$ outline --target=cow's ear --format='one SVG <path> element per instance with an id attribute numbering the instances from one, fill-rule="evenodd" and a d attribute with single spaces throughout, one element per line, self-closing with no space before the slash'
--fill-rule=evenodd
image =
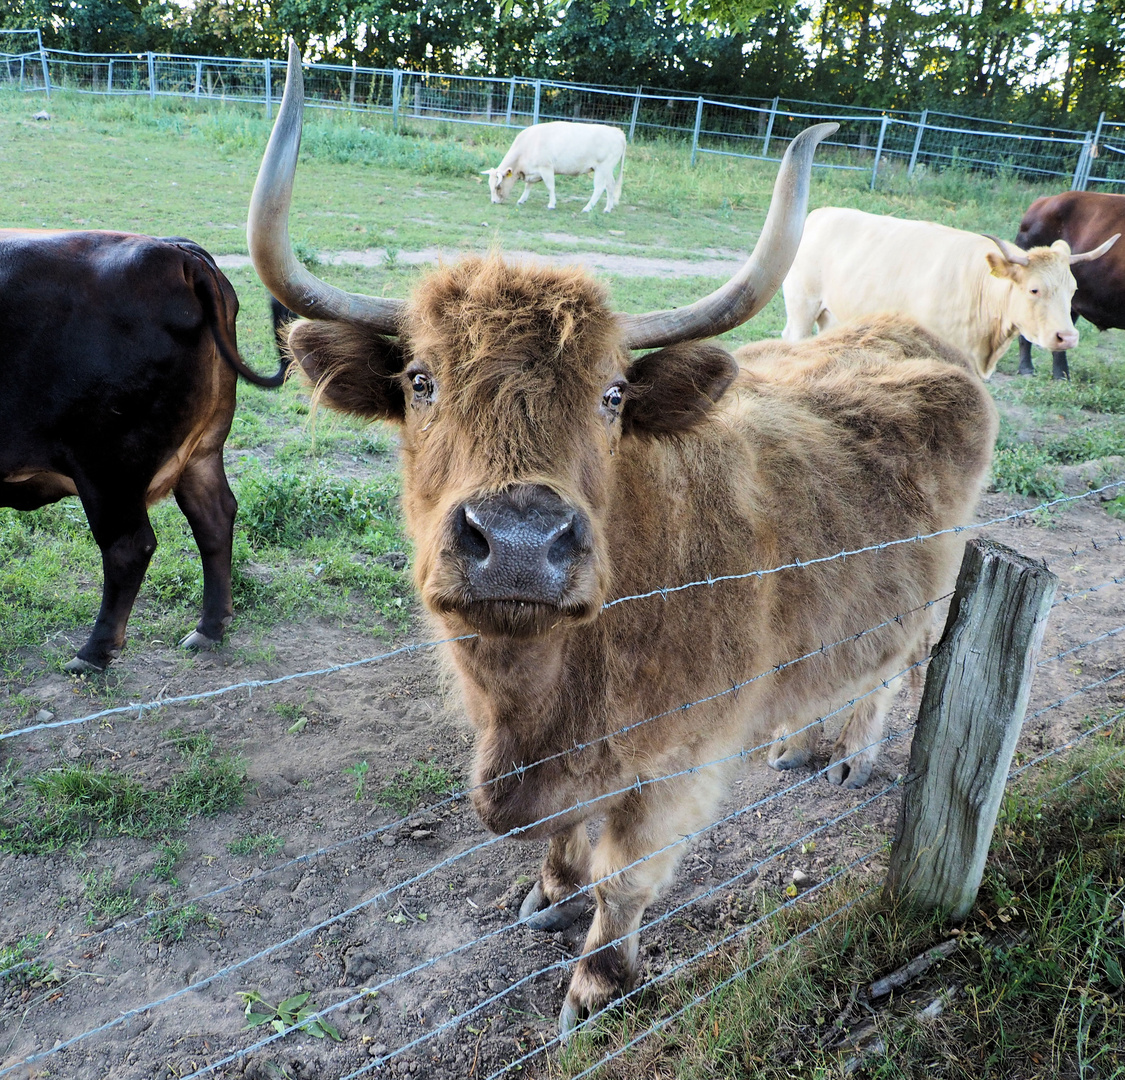
<path id="1" fill-rule="evenodd" d="M 622 434 L 658 436 L 686 432 L 703 420 L 733 381 L 738 372 L 738 364 L 725 349 L 711 343 L 690 342 L 667 347 L 635 359 L 626 372 L 628 386 L 622 411 Z"/>
<path id="2" fill-rule="evenodd" d="M 990 251 L 985 255 L 991 269 L 991 275 L 998 278 L 1009 278 L 1015 280 L 1019 274 L 1020 266 L 1006 258 L 1003 253 Z"/>
<path id="3" fill-rule="evenodd" d="M 335 409 L 367 419 L 386 419 L 401 422 L 405 415 L 405 399 L 400 377 L 405 364 L 403 348 L 398 341 L 376 334 L 357 325 L 343 322 L 302 320 L 291 324 L 288 340 L 288 349 L 314 389 L 314 399 Z"/>

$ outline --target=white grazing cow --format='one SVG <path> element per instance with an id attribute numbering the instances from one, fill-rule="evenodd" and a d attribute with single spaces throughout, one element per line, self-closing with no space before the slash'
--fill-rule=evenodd
<path id="1" fill-rule="evenodd" d="M 606 125 L 554 121 L 531 126 L 518 134 L 498 167 L 483 171 L 488 176 L 492 203 L 501 203 L 508 197 L 516 181 L 522 179 L 526 185 L 517 205 L 527 201 L 531 184 L 540 181 L 545 184 L 549 195 L 548 210 L 556 207 L 555 175 L 578 176 L 592 171 L 594 175 L 593 195 L 582 211 L 587 213 L 595 206 L 602 192 L 606 193 L 606 212 L 611 211 L 620 198 L 627 136 L 620 129 Z M 615 183 L 612 172 L 620 161 L 620 169 Z"/>
<path id="2" fill-rule="evenodd" d="M 1013 339 L 1020 334 L 1051 352 L 1074 348 L 1079 336 L 1071 318 L 1071 300 L 1077 287 L 1069 265 L 1098 258 L 1116 242 L 1116 235 L 1092 251 L 1073 255 L 1064 240 L 1025 251 L 1002 240 L 933 223 L 875 215 L 845 208 L 820 208 L 808 214 L 798 253 L 783 284 L 787 321 L 781 337 L 790 342 L 811 336 L 815 324 L 821 329 L 887 310 L 910 316 L 968 355 L 981 376 L 987 380 Z"/>

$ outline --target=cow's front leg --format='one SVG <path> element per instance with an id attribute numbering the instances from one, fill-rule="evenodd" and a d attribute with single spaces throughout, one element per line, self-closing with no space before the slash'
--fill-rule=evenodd
<path id="1" fill-rule="evenodd" d="M 233 531 L 237 502 L 228 484 L 224 469 L 220 444 L 219 451 L 191 459 L 174 490 L 177 502 L 189 523 L 201 556 L 204 586 L 201 617 L 195 629 L 180 642 L 181 647 L 192 649 L 213 647 L 220 643 L 233 615 L 231 575 Z"/>
<path id="2" fill-rule="evenodd" d="M 588 896 L 580 890 L 590 882 L 591 849 L 584 821 L 575 825 L 551 838 L 539 878 L 520 908 L 520 919 L 527 919 L 527 926 L 537 930 L 558 930 L 569 926 L 588 906 Z"/>
<path id="3" fill-rule="evenodd" d="M 1053 369 L 1052 376 L 1054 380 L 1061 380 L 1070 381 L 1070 376 L 1066 350 L 1052 352 Z"/>
<path id="4" fill-rule="evenodd" d="M 1034 366 L 1032 358 L 1032 349 L 1031 342 L 1021 334 L 1019 337 L 1019 365 L 1017 374 L 1024 375 L 1034 375 Z"/>
<path id="5" fill-rule="evenodd" d="M 774 741 L 770 744 L 767 755 L 767 763 L 770 768 L 780 771 L 801 768 L 808 764 L 814 749 L 819 729 L 805 727 L 788 735 L 785 729 L 780 728 L 774 732 Z"/>
<path id="6" fill-rule="evenodd" d="M 592 1016 L 631 988 L 637 976 L 638 932 L 644 913 L 672 875 L 686 848 L 682 838 L 713 819 L 716 804 L 726 788 L 725 772 L 712 767 L 695 774 L 648 785 L 629 794 L 609 812 L 603 834 L 593 854 L 592 873 L 596 910 L 583 953 L 576 967 L 560 1015 L 560 1034 L 565 1038 L 584 1018 Z"/>
<path id="7" fill-rule="evenodd" d="M 899 680 L 895 679 L 888 686 L 882 686 L 856 703 L 833 748 L 828 775 L 829 782 L 851 789 L 862 787 L 870 777 L 879 754 L 879 745 L 883 737 L 885 716 L 896 691 Z"/>
<path id="8" fill-rule="evenodd" d="M 546 187 L 549 197 L 547 208 L 552 209 L 556 208 L 555 175 L 552 168 L 544 166 L 541 170 L 541 178 Z"/>

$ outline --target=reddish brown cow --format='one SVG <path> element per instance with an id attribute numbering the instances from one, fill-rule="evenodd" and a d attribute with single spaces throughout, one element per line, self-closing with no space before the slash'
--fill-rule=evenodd
<path id="1" fill-rule="evenodd" d="M 524 268 L 477 256 L 430 273 L 407 303 L 343 293 L 313 278 L 292 256 L 285 226 L 300 134 L 300 59 L 292 49 L 286 94 L 251 203 L 250 250 L 266 287 L 307 320 L 294 324 L 288 344 L 326 404 L 360 415 L 388 419 L 401 427 L 404 517 L 415 544 L 415 583 L 441 636 L 474 635 L 448 646 L 468 715 L 478 729 L 473 803 L 488 829 L 550 840 L 540 876 L 520 910 L 535 928 L 557 927 L 574 918 L 591 883 L 597 909 L 560 1016 L 563 1032 L 630 986 L 637 967 L 637 931 L 645 909 L 672 875 L 686 835 L 712 821 L 738 752 L 776 729 L 792 730 L 892 677 L 917 650 L 929 624 L 919 606 L 950 588 L 961 542 L 949 536 L 795 570 L 605 606 L 614 597 L 802 560 L 966 523 L 989 462 L 996 421 L 990 398 L 964 358 L 915 325 L 893 318 L 797 344 L 771 343 L 742 350 L 743 372 L 723 348 L 696 340 L 751 318 L 779 287 L 799 241 L 814 147 L 835 125 L 822 125 L 799 135 L 786 153 L 761 239 L 743 270 L 723 288 L 683 310 L 624 316 L 609 310 L 603 289 L 578 269 Z M 835 750 L 837 781 L 863 782 L 885 702 L 854 711 Z M 732 683 L 889 619 L 885 628 L 728 694 Z M 598 845 L 591 849 L 585 821 L 606 816 Z"/>
<path id="2" fill-rule="evenodd" d="M 146 508 L 172 492 L 189 522 L 201 554 L 204 586 L 201 618 L 182 644 L 193 649 L 219 643 L 232 616 L 231 559 L 235 499 L 224 476 L 223 447 L 233 418 L 238 375 L 261 386 L 280 386 L 286 365 L 267 378 L 252 372 L 238 355 L 235 332 L 238 301 L 233 288 L 206 251 L 190 241 L 102 231 L 65 232 L 0 229 L 0 371 L 4 389 L 0 399 L 0 505 L 27 511 L 78 494 L 102 554 L 104 579 L 101 607 L 91 634 L 67 668 L 74 673 L 104 669 L 123 647 L 127 621 L 156 544 Z"/>
<path id="3" fill-rule="evenodd" d="M 1035 200 L 1022 218 L 1016 240 L 1017 245 L 1024 248 L 1063 240 L 1075 251 L 1086 251 L 1095 248 L 1125 231 L 1125 195 L 1069 191 Z M 1071 267 L 1077 286 L 1071 302 L 1072 320 L 1082 316 L 1101 330 L 1125 327 L 1125 245 L 1116 244 L 1095 263 L 1089 261 Z M 1019 342 L 1020 357 L 1019 374 L 1034 374 L 1030 343 L 1022 335 Z M 1052 352 L 1054 379 L 1070 379 L 1066 350 Z"/>

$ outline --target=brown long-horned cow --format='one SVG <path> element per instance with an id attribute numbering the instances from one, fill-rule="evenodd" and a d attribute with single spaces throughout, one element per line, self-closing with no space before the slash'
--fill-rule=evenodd
<path id="1" fill-rule="evenodd" d="M 949 536 L 813 566 L 606 606 L 610 598 L 818 557 L 967 522 L 989 461 L 996 421 L 990 399 L 963 357 L 915 325 L 891 318 L 794 345 L 774 343 L 742 350 L 743 372 L 725 350 L 696 340 L 748 320 L 779 287 L 800 239 L 814 147 L 835 125 L 821 125 L 800 134 L 785 154 L 763 235 L 743 270 L 718 292 L 682 310 L 625 316 L 609 311 L 603 289 L 578 269 L 519 268 L 492 255 L 439 268 L 421 282 L 409 303 L 344 293 L 317 280 L 293 258 L 285 228 L 301 127 L 300 56 L 291 48 L 287 91 L 253 196 L 248 235 L 255 265 L 271 292 L 306 320 L 293 324 L 288 345 L 326 404 L 363 416 L 390 419 L 401 427 L 404 515 L 415 544 L 416 584 L 441 636 L 476 635 L 448 646 L 469 716 L 478 729 L 473 800 L 488 829 L 550 840 L 540 877 L 521 909 L 538 929 L 563 925 L 577 915 L 574 893 L 593 882 L 596 913 L 561 1012 L 563 1032 L 620 994 L 636 977 L 638 928 L 644 911 L 674 871 L 682 837 L 712 820 L 731 767 L 708 765 L 780 728 L 788 732 L 890 678 L 916 653 L 929 625 L 927 613 L 904 614 L 943 594 L 955 578 L 959 541 Z M 837 782 L 863 783 L 886 701 L 854 711 L 835 750 Z M 888 627 L 688 710 L 678 708 L 794 657 L 892 618 Z M 599 813 L 607 819 L 593 850 L 584 822 Z M 666 346 L 635 358 L 629 350 Z"/>

